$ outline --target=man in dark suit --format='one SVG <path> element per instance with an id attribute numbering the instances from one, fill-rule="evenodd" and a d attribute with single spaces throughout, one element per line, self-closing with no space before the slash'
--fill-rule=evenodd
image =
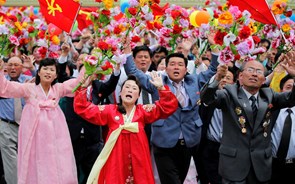
<path id="1" fill-rule="evenodd" d="M 200 180 L 202 184 L 222 184 L 222 179 L 218 172 L 219 154 L 218 150 L 220 145 L 220 141 L 222 136 L 222 113 L 221 109 L 218 109 L 214 106 L 207 106 L 201 105 L 199 113 L 201 118 L 203 122 L 201 143 L 200 144 L 197 155 L 195 155 L 195 159 L 197 159 L 198 180 Z M 234 74 L 233 70 L 229 68 L 225 76 L 224 75 L 219 84 L 219 89 L 223 89 L 225 85 L 230 84 L 234 84 L 235 82 Z"/>
<path id="2" fill-rule="evenodd" d="M 223 90 L 218 90 L 218 83 L 225 74 L 227 70 L 227 65 L 220 65 L 217 70 L 217 75 L 201 90 L 201 99 L 204 104 L 209 105 L 214 105 L 218 108 L 222 109 L 223 123 L 223 132 L 219 151 L 220 155 L 219 162 L 219 173 L 222 177 L 223 184 L 259 184 L 268 183 L 271 177 L 272 154 L 270 136 L 272 126 L 269 121 L 272 110 L 295 105 L 295 88 L 289 93 L 275 93 L 269 88 L 261 88 L 265 80 L 264 73 L 264 68 L 262 64 L 255 60 L 244 62 L 239 75 L 239 80 L 242 85 L 226 85 Z M 295 76 L 295 53 L 292 51 L 283 57 L 288 61 L 289 66 L 281 64 L 289 73 L 290 75 Z"/>
<path id="3" fill-rule="evenodd" d="M 294 178 L 293 174 L 295 173 L 295 146 L 294 148 L 295 140 L 295 125 L 292 123 L 295 122 L 295 105 L 291 108 L 285 108 L 275 111 L 272 115 L 271 122 L 275 124 L 271 135 L 272 141 L 272 148 L 273 156 L 272 171 L 271 184 L 275 184 L 282 183 L 286 184 L 290 183 L 294 183 Z M 287 92 L 292 90 L 294 85 L 294 78 L 287 74 L 280 82 L 280 88 L 281 92 Z M 288 116 L 289 116 L 291 121 L 287 122 Z"/>
<path id="4" fill-rule="evenodd" d="M 217 55 L 214 55 L 209 69 L 199 75 L 187 75 L 187 59 L 182 53 L 174 53 L 167 56 L 166 61 L 166 71 L 167 75 L 163 75 L 163 84 L 168 86 L 178 98 L 179 104 L 178 110 L 172 115 L 166 119 L 157 121 L 152 124 L 152 130 L 151 141 L 154 147 L 154 155 L 160 179 L 162 184 L 180 184 L 184 182 L 188 171 L 191 159 L 192 151 L 195 151 L 200 141 L 202 121 L 201 120 L 198 113 L 199 107 L 199 89 L 215 74 L 218 63 L 217 60 Z M 129 56 L 124 67 L 127 74 L 135 75 L 141 83 L 143 89 L 147 90 L 152 96 L 153 101 L 159 100 L 159 95 L 157 90 L 150 82 L 150 77 L 136 68 L 132 56 Z M 131 48 L 129 51 L 125 49 L 125 53 L 131 53 Z"/>
<path id="5" fill-rule="evenodd" d="M 88 176 L 104 144 L 102 132 L 102 127 L 90 123 L 86 121 L 74 112 L 73 105 L 74 97 L 64 97 L 64 106 L 63 110 L 65 115 L 69 130 L 70 134 L 75 157 L 78 174 L 79 184 L 86 184 Z M 109 95 L 114 91 L 118 82 L 120 75 L 120 71 L 117 66 L 116 70 L 110 77 L 107 82 L 103 82 L 98 80 L 92 82 L 92 90 L 89 89 L 89 96 L 94 104 L 104 104 Z M 59 82 L 63 82 L 73 77 L 67 75 L 66 72 L 67 63 L 65 61 L 63 64 L 62 60 L 69 62 L 72 62 L 64 58 L 59 58 Z M 69 51 L 69 47 L 65 42 L 62 47 L 62 56 L 66 57 Z M 81 66 L 77 69 L 79 69 L 83 66 Z"/>

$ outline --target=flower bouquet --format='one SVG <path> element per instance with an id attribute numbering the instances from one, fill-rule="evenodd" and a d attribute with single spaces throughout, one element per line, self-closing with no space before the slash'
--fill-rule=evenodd
<path id="1" fill-rule="evenodd" d="M 97 47 L 93 49 L 92 55 L 86 56 L 83 62 L 84 63 L 85 71 L 85 75 L 82 81 L 80 81 L 78 85 L 71 92 L 75 92 L 79 87 L 83 85 L 88 78 L 91 77 L 90 79 L 91 81 L 96 79 L 103 80 L 105 76 L 111 74 L 113 70 L 113 65 L 111 65 L 116 63 L 113 59 L 112 61 L 113 54 L 116 50 L 116 49 L 115 45 L 112 45 L 104 41 L 99 41 Z"/>
<path id="2" fill-rule="evenodd" d="M 233 61 L 240 60 L 240 58 L 246 58 L 251 59 L 253 54 L 256 54 L 265 51 L 263 48 L 256 49 L 254 40 L 252 36 L 253 35 L 262 28 L 261 24 L 252 20 L 251 15 L 247 10 L 240 11 L 238 6 L 227 5 L 214 12 L 214 17 L 217 19 L 210 22 L 211 26 L 215 27 L 216 31 L 214 40 L 216 44 L 215 47 L 218 47 L 221 51 L 219 59 L 218 59 L 220 63 L 226 64 Z"/>

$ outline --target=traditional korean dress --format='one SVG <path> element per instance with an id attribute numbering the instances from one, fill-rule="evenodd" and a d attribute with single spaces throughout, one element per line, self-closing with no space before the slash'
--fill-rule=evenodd
<path id="1" fill-rule="evenodd" d="M 45 93 L 41 85 L 37 85 L 32 83 L 23 83 L 23 84 L 6 80 L 2 72 L 0 72 L 0 96 L 6 98 L 15 98 L 24 97 L 26 104 L 23 109 L 20 123 L 18 141 L 18 184 L 78 184 L 77 177 L 75 160 L 69 132 L 65 118 L 63 113 L 58 105 L 59 99 L 64 96 L 73 96 L 72 90 L 78 83 L 78 79 L 72 79 L 62 83 L 58 83 L 52 86 L 51 87 L 47 95 Z"/>
<path id="2" fill-rule="evenodd" d="M 175 112 L 178 106 L 178 102 L 173 93 L 169 90 L 165 90 L 159 91 L 160 100 L 156 102 L 152 110 L 148 112 L 144 110 L 143 105 L 136 105 L 128 117 L 120 113 L 117 109 L 117 105 L 112 105 L 96 106 L 87 101 L 85 89 L 76 93 L 74 104 L 75 112 L 89 122 L 99 125 L 107 125 L 109 128 L 107 139 L 105 146 L 95 163 L 89 176 L 87 183 L 112 184 L 122 184 L 126 183 L 145 184 L 151 184 L 155 183 L 151 164 L 150 152 L 147 137 L 144 130 L 145 123 L 152 123 L 159 119 L 168 117 Z"/>

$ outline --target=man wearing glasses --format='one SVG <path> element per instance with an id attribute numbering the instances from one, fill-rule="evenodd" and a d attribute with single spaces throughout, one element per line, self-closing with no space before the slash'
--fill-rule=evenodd
<path id="1" fill-rule="evenodd" d="M 219 65 L 214 81 L 213 79 L 205 86 L 201 92 L 201 101 L 206 105 L 213 105 L 222 110 L 223 122 L 223 132 L 221 140 L 221 144 L 219 150 L 220 155 L 219 164 L 219 173 L 222 178 L 222 183 L 227 184 L 268 184 L 271 177 L 272 162 L 271 133 L 274 123 L 269 122 L 273 110 L 295 105 L 295 89 L 288 93 L 277 93 L 266 87 L 262 87 L 265 81 L 264 68 L 262 64 L 254 59 L 243 64 L 239 76 L 239 80 L 242 85 L 237 84 L 225 86 L 223 90 L 218 90 L 218 84 L 226 73 L 227 69 L 226 65 Z M 291 76 L 295 76 L 295 52 L 293 51 L 285 55 L 284 58 L 289 64 L 281 64 Z"/>

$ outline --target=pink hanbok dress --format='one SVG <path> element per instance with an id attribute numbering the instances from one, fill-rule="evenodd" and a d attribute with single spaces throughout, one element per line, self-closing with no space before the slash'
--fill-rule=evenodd
<path id="1" fill-rule="evenodd" d="M 26 104 L 23 110 L 19 128 L 18 145 L 18 184 L 78 184 L 75 161 L 70 136 L 65 117 L 58 104 L 60 98 L 66 96 L 73 96 L 72 90 L 78 83 L 78 79 L 72 79 L 62 83 L 58 83 L 52 86 L 51 87 L 47 95 L 45 93 L 41 85 L 37 85 L 32 83 L 26 83 L 22 84 L 17 82 L 7 81 L 4 77 L 3 72 L 0 72 L 0 97 L 13 98 L 24 97 Z"/>

